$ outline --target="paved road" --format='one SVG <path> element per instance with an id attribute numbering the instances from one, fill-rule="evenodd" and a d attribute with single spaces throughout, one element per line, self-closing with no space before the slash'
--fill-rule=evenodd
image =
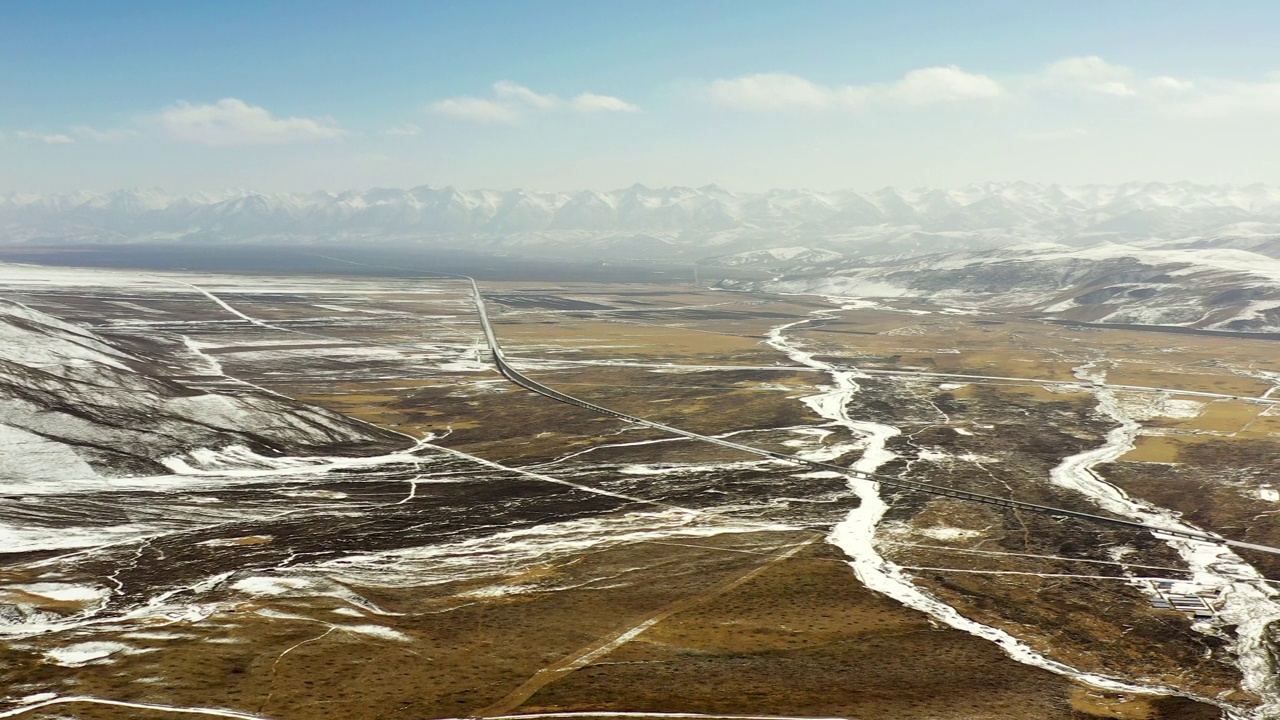
<path id="1" fill-rule="evenodd" d="M 1164 528 L 1150 524 L 1025 502 L 977 493 L 881 474 L 865 473 L 834 464 L 819 462 L 696 433 L 606 408 L 556 390 L 531 379 L 509 365 L 488 317 L 483 296 L 474 278 L 466 277 L 471 286 L 473 297 L 486 340 L 496 367 L 501 374 L 513 383 L 554 400 L 637 425 L 814 470 L 840 473 L 845 476 L 902 489 L 1042 514 L 1146 531 L 1159 535 L 1280 554 L 1280 549 L 1222 538 L 1211 534 Z"/>

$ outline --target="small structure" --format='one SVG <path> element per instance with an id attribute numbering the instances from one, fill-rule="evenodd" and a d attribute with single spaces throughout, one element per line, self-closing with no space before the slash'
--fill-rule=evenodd
<path id="1" fill-rule="evenodd" d="M 1179 592 L 1172 592 L 1176 582 L 1165 580 L 1152 580 L 1151 586 L 1155 596 L 1150 600 L 1151 608 L 1159 610 L 1166 610 L 1187 613 L 1193 620 L 1213 620 L 1216 616 L 1216 610 L 1212 604 L 1222 596 L 1218 589 L 1204 589 L 1192 587 L 1185 583 L 1179 583 Z"/>

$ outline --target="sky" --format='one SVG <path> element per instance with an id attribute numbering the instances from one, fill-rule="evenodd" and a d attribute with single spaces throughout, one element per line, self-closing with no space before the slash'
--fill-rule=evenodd
<path id="1" fill-rule="evenodd" d="M 841 1 L 522 2 L 181 2 L 6 0 L 0 3 L 0 192 L 55 193 L 155 186 L 174 192 L 240 188 L 274 192 L 452 185 L 463 188 L 563 190 L 714 184 L 745 191 L 785 188 L 953 187 L 992 181 L 1082 184 L 1156 180 L 1280 185 L 1280 2 L 1053 2 L 873 2 Z"/>

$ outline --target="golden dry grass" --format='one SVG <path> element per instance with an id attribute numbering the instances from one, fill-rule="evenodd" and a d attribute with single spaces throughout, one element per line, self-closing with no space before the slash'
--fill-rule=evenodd
<path id="1" fill-rule="evenodd" d="M 680 357 L 691 359 L 710 356 L 714 357 L 759 351 L 762 342 L 759 337 L 744 337 L 733 334 L 709 331 L 697 328 L 661 327 L 620 322 L 596 321 L 566 321 L 549 324 L 522 322 L 517 324 L 499 320 L 494 327 L 508 353 L 515 355 L 527 354 L 549 346 L 574 350 L 573 358 L 662 357 Z"/>
<path id="2" fill-rule="evenodd" d="M 1267 407 L 1240 401 L 1216 401 L 1206 404 L 1197 417 L 1176 422 L 1173 426 L 1181 430 L 1201 430 L 1225 433 L 1236 433 L 1246 429 Z"/>
<path id="3" fill-rule="evenodd" d="M 769 536 L 720 536 L 698 540 L 706 549 L 651 544 L 617 548 L 519 569 L 489 584 L 505 588 L 558 583 L 569 589 L 488 597 L 474 592 L 483 584 L 463 582 L 447 588 L 355 589 L 401 615 L 365 617 L 412 637 L 408 644 L 325 630 L 340 603 L 328 598 L 259 600 L 220 612 L 198 628 L 202 642 L 135 641 L 154 652 L 117 657 L 112 664 L 67 670 L 13 657 L 10 678 L 75 681 L 78 692 L 187 705 L 217 705 L 294 718 L 463 716 L 499 699 L 551 662 L 652 612 L 744 572 L 762 552 L 802 536 L 782 533 Z M 1109 717 L 1139 720 L 1166 717 L 1156 701 L 1097 694 L 1048 673 L 1015 663 L 987 642 L 936 626 L 923 617 L 861 587 L 834 548 L 820 546 L 708 601 L 685 608 L 617 650 L 538 692 L 521 711 L 598 708 L 717 712 L 839 713 L 862 717 L 930 718 L 957 715 L 995 719 Z M 1260 395 L 1266 386 L 1233 373 L 1233 367 L 1276 367 L 1273 344 L 1114 330 L 1084 332 L 1009 316 L 1003 325 L 980 324 L 971 319 L 855 309 L 822 328 L 796 331 L 808 347 L 862 365 L 1072 381 L 1072 366 L 1105 356 L 1109 381 Z M 491 459 L 532 461 L 607 442 L 619 425 L 510 387 L 476 388 L 476 373 L 387 379 L 381 369 L 378 378 L 331 383 L 262 381 L 308 402 L 414 435 L 453 426 L 450 443 Z M 659 374 L 640 369 L 587 367 L 531 375 L 601 404 L 709 433 L 819 421 L 795 399 L 829 379 L 822 374 L 762 373 L 726 384 L 717 373 Z M 658 326 L 613 318 L 530 311 L 493 313 L 509 354 L 716 364 L 789 363 L 760 340 L 781 318 L 739 318 Z M 644 286 L 629 289 L 664 293 L 633 298 L 654 310 L 693 305 L 747 313 L 758 310 L 804 316 L 818 302 Z M 1280 432 L 1280 416 L 1257 414 L 1257 407 L 1224 401 L 1175 429 L 1241 431 L 1241 437 Z M 370 297 L 367 305 L 472 319 L 464 297 L 404 294 Z M 1191 443 L 1236 441 L 1219 437 L 1142 437 L 1125 460 L 1173 463 Z M 551 292 L 609 303 L 612 286 L 493 283 L 498 292 Z M 404 326 L 343 326 L 339 332 L 361 339 L 422 338 L 425 326 L 406 319 Z M 230 302 L 264 319 L 315 317 L 322 309 L 306 306 Z M 1045 403 L 1088 399 L 1085 392 L 1060 393 L 1030 383 L 998 391 Z M 668 459 L 718 459 L 717 450 L 684 444 L 661 448 Z M 1011 597 L 1030 604 L 1045 581 L 1002 580 Z M 591 570 L 622 579 L 602 587 L 574 588 Z M 84 718 L 140 717 L 140 711 L 75 709 Z M 1104 635 L 1113 626 L 1085 619 L 1071 632 Z M 926 511 L 920 520 L 945 525 L 957 514 Z M 977 594 L 993 584 L 977 575 L 962 585 Z M 972 399 L 980 386 L 967 383 L 950 394 Z M 228 539 L 241 544 L 270 541 L 266 535 Z M 325 312 L 350 323 L 358 314 Z M 297 617 L 263 616 L 263 610 L 290 613 Z M 919 334 L 882 334 L 906 327 Z"/>
<path id="4" fill-rule="evenodd" d="M 1127 462 L 1139 462 L 1172 463 L 1180 461 L 1180 454 L 1187 445 L 1217 442 L 1222 442 L 1221 439 L 1209 436 L 1187 436 L 1146 435 L 1136 438 L 1134 449 L 1122 456 L 1118 461 Z"/>

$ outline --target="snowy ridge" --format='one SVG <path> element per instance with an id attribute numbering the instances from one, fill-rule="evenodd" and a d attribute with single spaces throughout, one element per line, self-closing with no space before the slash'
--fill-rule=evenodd
<path id="1" fill-rule="evenodd" d="M 1260 252 L 1230 247 L 1209 247 L 1204 243 L 1136 242 L 1126 243 L 1108 242 L 1082 247 L 1043 243 L 976 252 L 943 253 L 879 263 L 850 260 L 820 268 L 800 267 L 789 269 L 774 281 L 729 285 L 747 289 L 841 297 L 920 297 L 956 305 L 1037 312 L 1046 317 L 1079 322 L 1177 326 L 1206 330 L 1252 332 L 1280 332 L 1280 260 Z"/>
<path id="2" fill-rule="evenodd" d="M 1087 243 L 1109 238 L 1229 238 L 1245 247 L 1280 235 L 1280 189 L 1261 185 L 1216 186 L 1181 183 L 1132 183 L 1116 186 L 1067 187 L 1016 182 L 982 184 L 954 190 L 886 188 L 870 193 L 781 189 L 760 193 L 735 193 L 716 186 L 653 188 L 637 185 L 613 191 L 554 192 L 475 190 L 430 187 L 296 194 L 261 194 L 243 190 L 175 196 L 156 189 L 50 195 L 12 193 L 0 196 L 0 243 L 184 241 L 231 242 L 353 242 L 391 238 L 449 244 L 461 238 L 484 238 L 495 248 L 547 245 L 647 259 L 654 250 L 701 258 L 752 250 L 806 246 L 816 239 L 828 250 L 888 255 L 1021 244 L 1029 240 Z"/>
<path id="3" fill-rule="evenodd" d="M 168 473 L 172 457 L 186 455 L 198 464 L 206 447 L 243 449 L 234 459 L 247 465 L 248 448 L 277 455 L 281 447 L 314 452 L 373 443 L 367 452 L 376 453 L 379 444 L 391 443 L 393 437 L 326 411 L 265 394 L 218 394 L 153 375 L 148 359 L 117 348 L 104 337 L 16 303 L 0 300 L 0 488 L 14 494 L 31 494 L 80 487 L 99 490 L 122 478 Z M 217 371 L 204 356 L 194 354 L 189 358 L 192 368 Z"/>

